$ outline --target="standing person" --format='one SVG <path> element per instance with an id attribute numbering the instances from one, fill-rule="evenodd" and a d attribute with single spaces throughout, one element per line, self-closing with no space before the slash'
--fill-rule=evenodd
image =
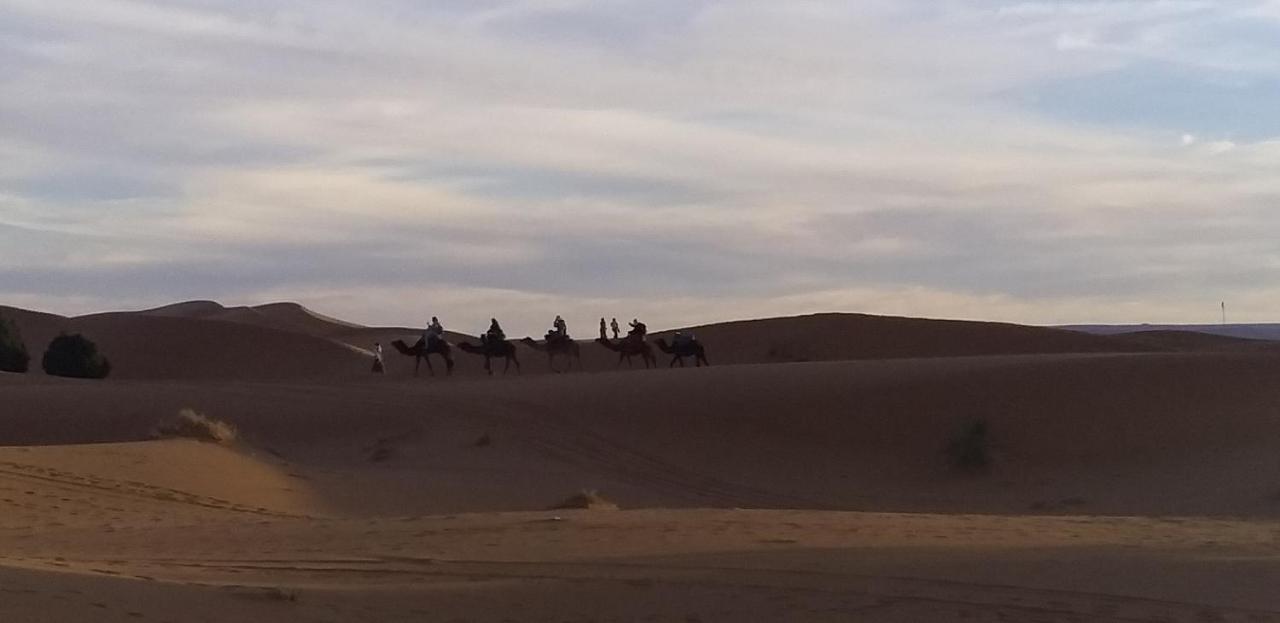
<path id="1" fill-rule="evenodd" d="M 385 371 L 383 357 L 383 350 L 380 343 L 375 343 L 373 351 L 374 357 L 372 372 L 376 374 L 384 374 Z"/>
<path id="2" fill-rule="evenodd" d="M 620 327 L 616 317 L 611 319 L 611 328 L 614 340 L 620 339 Z"/>
<path id="3" fill-rule="evenodd" d="M 607 340 L 608 338 L 607 326 L 605 318 L 601 317 L 599 325 L 599 338 L 602 340 Z"/>

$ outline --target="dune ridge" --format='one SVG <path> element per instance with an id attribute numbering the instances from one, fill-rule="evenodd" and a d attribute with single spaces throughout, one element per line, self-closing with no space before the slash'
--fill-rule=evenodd
<path id="1" fill-rule="evenodd" d="M 118 378 L 143 379 L 164 378 L 238 380 L 307 379 L 367 376 L 373 343 L 383 343 L 390 374 L 401 379 L 412 375 L 412 360 L 400 357 L 386 346 L 395 338 L 415 342 L 421 330 L 395 327 L 364 327 L 324 316 L 293 303 L 229 308 L 212 301 L 194 301 L 138 312 L 114 312 L 70 318 L 0 307 L 0 312 L 14 318 L 33 352 L 61 331 L 82 332 L 99 343 L 113 362 Z M 1255 348 L 1256 343 L 1206 336 L 1188 339 L 1187 334 L 1123 336 L 1097 336 L 1055 329 L 996 323 L 885 317 L 856 314 L 822 314 L 807 316 L 744 321 L 690 328 L 707 347 L 712 361 L 719 365 L 904 358 L 1026 354 L 1232 350 Z M 602 372 L 617 367 L 617 355 L 583 339 L 583 368 Z M 548 373 L 544 355 L 519 345 L 525 373 Z M 483 375 L 479 360 L 455 352 L 459 375 Z M 455 343 L 475 338 L 448 332 L 445 338 Z M 653 336 L 669 340 L 674 331 L 662 331 Z M 670 359 L 659 354 L 659 366 L 666 366 Z"/>

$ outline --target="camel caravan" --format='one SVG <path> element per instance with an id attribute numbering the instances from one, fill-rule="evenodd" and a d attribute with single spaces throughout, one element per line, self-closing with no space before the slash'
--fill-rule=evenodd
<path id="1" fill-rule="evenodd" d="M 492 319 L 489 327 L 478 339 L 478 344 L 463 340 L 454 345 L 444 339 L 444 326 L 434 317 L 413 346 L 400 339 L 391 342 L 396 351 L 415 360 L 414 376 L 418 375 L 423 362 L 431 376 L 436 375 L 431 356 L 437 356 L 444 362 L 446 375 L 451 375 L 455 366 L 453 350 L 484 358 L 484 371 L 493 376 L 493 361 L 498 360 L 503 363 L 503 375 L 507 374 L 513 365 L 518 375 L 521 366 L 517 353 L 516 343 L 546 354 L 550 370 L 557 373 L 582 368 L 580 343 L 568 335 L 567 323 L 558 315 L 541 342 L 528 336 L 519 340 L 508 340 L 497 319 Z M 599 337 L 593 342 L 618 354 L 617 368 L 625 361 L 630 368 L 634 366 L 634 358 L 639 357 L 646 369 L 658 367 L 656 350 L 671 357 L 669 367 L 685 367 L 688 358 L 698 367 L 709 365 L 704 346 L 691 334 L 676 332 L 670 344 L 660 337 L 651 344 L 647 339 L 647 326 L 634 318 L 626 335 L 622 337 L 616 317 L 609 325 L 601 317 Z M 375 345 L 374 372 L 382 373 L 381 345 Z M 556 364 L 561 357 L 565 362 L 563 370 Z"/>

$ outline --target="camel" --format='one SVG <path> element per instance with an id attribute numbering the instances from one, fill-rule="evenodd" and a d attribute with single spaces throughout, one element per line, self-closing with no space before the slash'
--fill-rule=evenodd
<path id="1" fill-rule="evenodd" d="M 650 346 L 643 338 L 633 334 L 616 342 L 606 339 L 599 338 L 595 341 L 608 349 L 619 353 L 618 367 L 625 358 L 630 368 L 632 364 L 631 357 L 635 355 L 641 356 L 647 369 L 651 367 L 657 367 L 656 358 Z"/>
<path id="2" fill-rule="evenodd" d="M 673 356 L 669 367 L 673 367 L 677 362 L 683 367 L 685 367 L 684 359 L 687 357 L 694 357 L 697 368 L 703 365 L 710 365 L 706 357 L 703 345 L 695 339 L 678 346 L 673 344 L 669 346 L 664 339 L 660 338 L 655 340 L 655 344 L 660 351 Z"/>
<path id="3" fill-rule="evenodd" d="M 517 357 L 515 346 L 510 341 L 504 340 L 492 342 L 482 338 L 479 346 L 464 342 L 459 342 L 457 346 L 462 351 L 471 354 L 483 356 L 485 360 L 485 368 L 489 375 L 493 374 L 490 363 L 490 359 L 501 358 L 505 359 L 504 375 L 508 372 L 511 364 L 515 363 L 518 375 L 520 371 L 520 364 Z"/>
<path id="4" fill-rule="evenodd" d="M 550 370 L 556 373 L 560 372 L 555 366 L 555 359 L 557 355 L 563 355 L 568 361 L 568 369 L 572 370 L 575 359 L 581 371 L 580 349 L 579 344 L 571 338 L 566 338 L 555 340 L 549 340 L 544 343 L 538 342 L 530 337 L 525 337 L 520 341 L 534 350 L 547 353 Z"/>
<path id="5" fill-rule="evenodd" d="M 448 342 L 441 340 L 436 340 L 429 348 L 423 340 L 419 340 L 414 346 L 410 347 L 402 340 L 394 340 L 391 345 L 401 354 L 415 358 L 414 377 L 418 375 L 421 363 L 425 361 L 431 375 L 434 376 L 434 371 L 429 356 L 433 354 L 440 355 L 446 363 L 447 375 L 451 375 L 454 367 L 454 362 L 451 356 L 451 348 Z"/>

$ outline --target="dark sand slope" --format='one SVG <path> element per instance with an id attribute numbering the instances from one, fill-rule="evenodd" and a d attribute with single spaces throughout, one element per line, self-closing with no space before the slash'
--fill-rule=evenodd
<path id="1" fill-rule="evenodd" d="M 414 337 L 413 329 L 360 329 L 289 305 L 228 309 L 209 302 L 152 311 L 67 318 L 11 310 L 35 351 L 60 330 L 84 331 L 117 362 L 118 375 L 102 383 L 0 373 L 0 621 L 870 621 L 875 622 L 1280 621 L 1280 416 L 1280 355 L 1257 344 L 1183 334 L 1111 338 L 1008 325 L 829 315 L 697 328 L 716 366 L 702 369 L 613 371 L 613 353 L 583 344 L 589 374 L 545 375 L 545 357 L 521 346 L 527 375 L 483 379 L 479 360 L 460 354 L 458 378 L 409 379 L 409 360 L 393 355 L 389 376 L 368 375 L 368 356 L 347 345 Z M 188 406 L 236 426 L 239 439 L 228 446 L 152 437 L 157 425 Z M 987 424 L 988 470 L 958 472 L 945 449 L 975 420 Z M 545 510 L 582 489 L 595 489 L 623 511 Z"/>
<path id="2" fill-rule="evenodd" d="M 344 492 L 339 507 L 434 512 L 535 509 L 567 491 L 585 487 L 604 489 L 624 505 L 786 507 L 964 512 L 1090 512 L 1114 514 L 1280 515 L 1280 467 L 1273 450 L 1280 428 L 1274 409 L 1280 402 L 1280 359 L 1255 354 L 1029 356 L 721 367 L 644 373 L 627 372 L 427 383 L 380 382 L 322 386 L 214 385 L 203 383 L 86 383 L 52 379 L 6 384 L 4 390 L 10 409 L 0 429 L 0 440 L 16 445 L 138 440 L 156 420 L 189 406 L 235 423 L 259 448 L 269 448 L 292 461 L 347 475 L 366 469 L 385 480 L 379 493 L 356 487 Z M 974 418 L 988 422 L 994 466 L 986 476 L 962 476 L 950 470 L 943 448 Z M 475 447 L 488 434 L 493 445 Z"/>

